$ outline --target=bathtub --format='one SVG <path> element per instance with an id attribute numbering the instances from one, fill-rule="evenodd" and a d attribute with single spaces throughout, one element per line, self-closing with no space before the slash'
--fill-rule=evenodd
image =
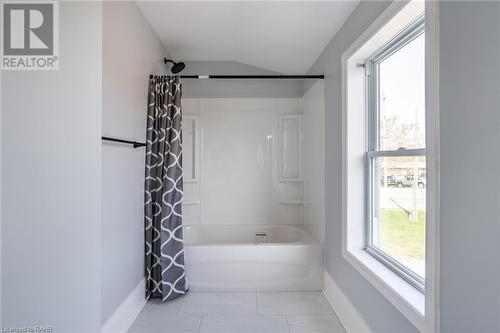
<path id="1" fill-rule="evenodd" d="M 192 291 L 320 291 L 323 287 L 323 276 L 324 252 L 323 245 L 300 227 L 283 225 L 281 226 L 185 226 L 184 231 L 185 261 L 189 285 Z"/>

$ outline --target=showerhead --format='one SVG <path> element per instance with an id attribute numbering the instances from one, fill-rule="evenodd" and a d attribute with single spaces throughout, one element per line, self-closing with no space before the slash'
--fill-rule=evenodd
<path id="1" fill-rule="evenodd" d="M 173 64 L 171 71 L 173 74 L 177 74 L 181 72 L 185 68 L 185 64 L 182 62 L 174 62 L 173 60 L 164 58 L 164 62 L 165 64 L 169 63 L 169 62 Z"/>
<path id="2" fill-rule="evenodd" d="M 185 64 L 182 62 L 178 62 L 173 65 L 171 69 L 172 73 L 176 74 L 181 72 L 185 68 Z"/>

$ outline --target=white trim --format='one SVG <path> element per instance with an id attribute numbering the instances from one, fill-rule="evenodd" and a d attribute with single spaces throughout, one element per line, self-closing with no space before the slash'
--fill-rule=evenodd
<path id="1" fill-rule="evenodd" d="M 184 183 L 200 183 L 199 169 L 200 171 L 200 145 L 201 143 L 199 127 L 200 118 L 196 115 L 184 115 L 183 118 L 185 120 L 189 120 L 193 121 L 194 125 L 193 129 L 193 138 L 194 136 L 193 145 L 194 163 L 193 168 L 194 174 L 194 178 L 183 178 Z"/>
<path id="2" fill-rule="evenodd" d="M 287 114 L 278 116 L 278 182 L 282 183 L 289 182 L 302 182 L 302 151 L 302 114 Z M 285 152 L 283 148 L 284 144 L 283 131 L 282 132 L 284 120 L 294 120 L 297 122 L 298 136 L 299 143 L 298 146 L 298 154 L 297 177 L 285 177 L 283 174 L 283 169 L 285 164 L 284 157 Z"/>
<path id="3" fill-rule="evenodd" d="M 348 253 L 344 258 L 367 280 L 397 309 L 416 327 L 421 331 L 427 331 L 425 328 L 425 318 L 424 314 L 425 308 L 425 295 L 390 269 L 364 250 L 348 251 Z"/>
<path id="4" fill-rule="evenodd" d="M 1 93 L 2 89 L 2 83 L 1 85 L 2 79 L 1 80 L 2 75 L 2 71 L 0 71 L 0 189 L 2 188 L 2 184 L 1 159 L 2 155 L 1 146 L 2 148 L 1 141 L 1 136 L 2 138 L 1 132 L 2 106 L 2 97 Z M 2 282 L 1 273 L 0 276 L 0 327 L 3 327 L 2 322 L 2 308 L 1 304 L 2 296 Z M 3 191 L 0 191 L 0 243 L 1 243 L 2 217 L 2 207 L 1 202 L 2 204 L 1 192 Z M 1 244 L 0 245 L 0 272 L 2 267 L 1 263 L 2 261 L 1 259 L 2 257 Z"/>
<path id="5" fill-rule="evenodd" d="M 440 235 L 439 231 L 440 199 L 440 143 L 439 120 L 439 63 L 440 59 L 439 52 L 439 0 L 426 0 L 426 71 L 426 139 L 427 155 L 426 164 L 427 180 L 426 223 L 426 305 L 426 332 L 440 332 L 439 311 L 439 281 L 440 259 Z"/>
<path id="6" fill-rule="evenodd" d="M 185 205 L 200 205 L 200 200 L 183 200 L 182 204 Z"/>
<path id="7" fill-rule="evenodd" d="M 142 279 L 115 311 L 101 328 L 101 333 L 126 333 L 146 303 L 145 294 L 145 279 Z"/>
<path id="8" fill-rule="evenodd" d="M 345 295 L 326 270 L 324 273 L 324 286 L 323 293 L 335 312 L 337 316 L 348 333 L 353 332 L 359 333 L 364 332 L 372 332 L 365 320 Z"/>
<path id="9" fill-rule="evenodd" d="M 278 203 L 280 205 L 303 205 L 304 203 L 304 201 L 302 200 L 293 200 L 281 199 L 283 200 L 279 200 Z"/>
<path id="10" fill-rule="evenodd" d="M 346 79 L 355 63 L 350 64 L 349 59 L 368 41 L 373 42 L 373 37 L 383 28 L 387 31 L 386 25 L 393 17 L 404 9 L 410 3 L 396 1 L 390 4 L 387 8 L 370 26 L 342 55 L 342 171 L 342 256 L 418 329 L 427 332 L 439 332 L 438 311 L 439 246 L 438 220 L 439 214 L 439 147 L 438 118 L 439 72 L 438 13 L 439 2 L 428 0 L 424 3 L 426 7 L 426 106 L 427 186 L 426 283 L 425 295 L 418 291 L 363 250 L 366 243 L 360 240 L 364 232 L 364 227 L 350 221 L 365 219 L 353 209 L 353 198 L 357 198 L 364 207 L 363 198 L 356 194 L 363 180 L 349 180 L 350 173 L 359 171 L 359 159 L 352 156 L 349 136 L 353 136 L 348 119 L 354 116 L 347 111 L 349 97 L 354 93 L 349 90 L 350 81 Z M 361 151 L 362 141 L 357 141 L 353 147 Z M 367 121 L 358 115 L 356 121 Z M 417 2 L 411 2 L 413 6 L 419 6 Z M 351 234 L 359 237 L 351 238 Z"/>
<path id="11" fill-rule="evenodd" d="M 397 157 L 404 156 L 425 156 L 426 154 L 426 149 L 398 149 L 396 150 L 385 151 L 383 150 L 368 151 L 367 154 L 368 157 L 384 157 L 393 156 Z"/>
<path id="12" fill-rule="evenodd" d="M 205 186 L 206 186 L 205 181 L 206 177 L 205 170 L 205 150 L 204 146 L 205 140 L 205 116 L 206 112 L 203 111 L 206 109 L 206 98 L 197 98 L 198 104 L 198 110 L 200 125 L 200 144 L 199 155 L 200 179 L 198 192 L 198 196 L 200 199 L 198 224 L 205 224 L 206 211 L 206 207 Z"/>

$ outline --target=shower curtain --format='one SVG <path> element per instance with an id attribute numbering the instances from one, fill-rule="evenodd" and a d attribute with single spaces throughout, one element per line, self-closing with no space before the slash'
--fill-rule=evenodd
<path id="1" fill-rule="evenodd" d="M 179 76 L 151 76 L 149 82 L 147 121 L 147 132 L 145 174 L 145 260 L 146 288 L 146 298 L 161 298 L 163 302 L 176 298 L 186 293 L 188 289 L 184 263 L 182 220 L 183 182 L 182 167 L 182 144 L 181 123 L 182 119 L 181 100 L 181 84 Z"/>

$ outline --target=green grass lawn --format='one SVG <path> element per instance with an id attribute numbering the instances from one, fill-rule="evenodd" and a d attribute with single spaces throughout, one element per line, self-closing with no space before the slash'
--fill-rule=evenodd
<path id="1" fill-rule="evenodd" d="M 417 215 L 417 222 L 413 223 L 404 211 L 397 209 L 381 209 L 380 242 L 380 248 L 393 257 L 397 259 L 405 258 L 412 262 L 417 261 L 419 262 L 425 260 L 425 211 L 419 211 Z"/>

